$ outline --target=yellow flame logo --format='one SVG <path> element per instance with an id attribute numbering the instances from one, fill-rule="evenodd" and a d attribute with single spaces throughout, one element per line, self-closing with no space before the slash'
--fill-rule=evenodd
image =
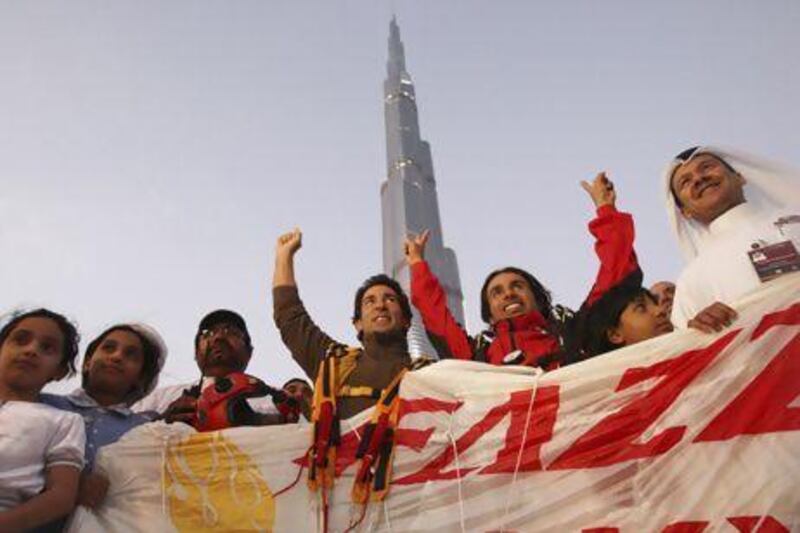
<path id="1" fill-rule="evenodd" d="M 218 432 L 195 434 L 167 450 L 165 465 L 165 482 L 171 520 L 176 529 L 182 532 L 241 531 L 271 531 L 274 525 L 275 511 L 273 495 L 251 458 Z"/>

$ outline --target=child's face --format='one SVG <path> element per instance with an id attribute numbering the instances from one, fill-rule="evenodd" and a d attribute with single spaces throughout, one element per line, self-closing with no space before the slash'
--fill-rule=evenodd
<path id="1" fill-rule="evenodd" d="M 29 317 L 19 322 L 10 333 L 0 348 L 0 378 L 6 385 L 15 390 L 27 392 L 38 392 L 50 381 L 59 379 L 67 374 L 67 368 L 63 361 L 63 335 L 57 324 L 52 319 L 41 317 Z"/>
<path id="2" fill-rule="evenodd" d="M 88 373 L 88 388 L 92 390 L 115 394 L 124 397 L 141 381 L 144 362 L 144 349 L 138 336 L 126 330 L 115 330 L 106 335 L 89 359 L 84 360 L 83 370 Z"/>
<path id="3" fill-rule="evenodd" d="M 609 339 L 612 343 L 622 346 L 628 346 L 673 331 L 673 327 L 663 307 L 658 305 L 656 301 L 645 294 L 641 294 L 626 306 L 620 317 L 619 324 L 609 332 Z"/>

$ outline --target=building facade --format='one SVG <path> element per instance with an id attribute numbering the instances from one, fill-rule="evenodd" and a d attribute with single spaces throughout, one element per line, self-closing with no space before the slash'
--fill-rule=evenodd
<path id="1" fill-rule="evenodd" d="M 384 272 L 401 283 L 406 292 L 410 289 L 409 271 L 404 259 L 404 240 L 407 235 L 429 230 L 430 235 L 426 249 L 426 259 L 447 293 L 449 307 L 456 320 L 464 325 L 463 297 L 455 252 L 444 244 L 430 145 L 421 139 L 414 85 L 406 69 L 404 49 L 396 20 L 392 18 L 388 43 L 387 77 L 384 83 L 384 103 L 386 136 L 387 176 L 381 187 Z M 427 355 L 435 358 L 436 354 L 429 342 L 418 314 L 414 309 L 414 318 L 409 335 L 409 349 L 412 356 Z"/>

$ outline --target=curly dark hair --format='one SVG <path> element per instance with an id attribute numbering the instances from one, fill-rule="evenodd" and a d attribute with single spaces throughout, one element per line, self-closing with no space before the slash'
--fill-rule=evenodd
<path id="1" fill-rule="evenodd" d="M 131 326 L 127 324 L 117 324 L 108 328 L 97 337 L 89 343 L 84 353 L 83 364 L 89 361 L 106 337 L 113 332 L 118 331 L 124 331 L 135 335 L 139 340 L 142 346 L 143 352 L 143 366 L 141 371 L 141 375 L 144 379 L 142 386 L 143 391 L 147 390 L 152 382 L 158 374 L 159 370 L 159 349 L 151 340 Z M 82 371 L 82 387 L 86 388 L 88 380 L 88 372 Z"/>
<path id="2" fill-rule="evenodd" d="M 45 308 L 40 308 L 25 312 L 18 311 L 13 314 L 11 319 L 0 330 L 0 348 L 4 344 L 11 332 L 24 320 L 30 318 L 43 318 L 51 320 L 56 323 L 63 336 L 62 355 L 62 365 L 67 371 L 66 377 L 70 377 L 76 374 L 76 368 L 75 363 L 78 353 L 78 347 L 80 340 L 79 334 L 75 325 L 64 316 Z"/>

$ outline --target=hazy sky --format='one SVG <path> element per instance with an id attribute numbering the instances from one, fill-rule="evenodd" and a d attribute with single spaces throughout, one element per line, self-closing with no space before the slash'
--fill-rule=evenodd
<path id="1" fill-rule="evenodd" d="M 250 371 L 276 385 L 299 373 L 272 324 L 270 288 L 275 237 L 296 225 L 304 229 L 304 247 L 297 258 L 300 291 L 318 324 L 339 340 L 356 341 L 350 322 L 353 291 L 366 276 L 381 270 L 380 183 L 386 177 L 382 93 L 389 19 L 396 12 L 417 92 L 423 136 L 432 144 L 445 240 L 458 254 L 470 330 L 479 330 L 478 290 L 488 270 L 511 263 L 531 270 L 554 292 L 555 300 L 577 308 L 588 290 L 597 267 L 586 225 L 594 212 L 578 182 L 606 169 L 618 186 L 620 207 L 636 215 L 638 252 L 648 281 L 675 277 L 682 265 L 668 229 L 658 177 L 670 156 L 697 143 L 730 145 L 798 165 L 800 161 L 800 31 L 800 3 L 795 0 L 676 2 L 610 1 L 338 1 L 296 2 L 250 1 L 17 1 L 0 2 L 0 293 L 2 311 L 42 304 L 74 317 L 87 341 L 115 321 L 145 321 L 161 331 L 171 349 L 163 383 L 196 379 L 192 341 L 200 317 L 216 307 L 236 308 L 247 319 L 256 349 Z"/>

